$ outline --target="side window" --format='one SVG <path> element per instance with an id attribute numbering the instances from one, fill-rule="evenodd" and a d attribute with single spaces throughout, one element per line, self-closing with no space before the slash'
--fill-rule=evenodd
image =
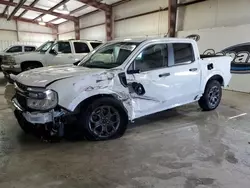
<path id="1" fill-rule="evenodd" d="M 28 52 L 35 51 L 35 47 L 31 46 L 25 46 L 24 49 L 25 52 Z"/>
<path id="2" fill-rule="evenodd" d="M 70 43 L 68 42 L 59 42 L 55 44 L 52 48 L 54 50 L 58 52 L 65 53 L 65 54 L 70 53 L 72 53 Z"/>
<path id="3" fill-rule="evenodd" d="M 194 61 L 194 53 L 193 49 L 192 44 L 188 43 L 175 43 L 173 44 L 174 56 L 174 64 L 176 65 L 192 61 Z"/>
<path id="4" fill-rule="evenodd" d="M 75 53 L 89 53 L 90 52 L 89 48 L 87 44 L 82 42 L 74 42 Z"/>
<path id="5" fill-rule="evenodd" d="M 141 72 L 148 71 L 160 68 L 166 66 L 168 62 L 168 49 L 167 44 L 155 44 L 157 45 L 153 45 L 146 48 L 136 57 L 135 62 L 134 60 L 135 65 L 134 65 L 136 70 L 140 70 Z"/>
<path id="6" fill-rule="evenodd" d="M 93 49 L 97 48 L 98 46 L 102 44 L 103 43 L 95 42 L 90 42 L 91 45 Z"/>
<path id="7" fill-rule="evenodd" d="M 9 50 L 5 51 L 9 53 L 22 52 L 22 46 L 15 46 L 11 47 Z"/>

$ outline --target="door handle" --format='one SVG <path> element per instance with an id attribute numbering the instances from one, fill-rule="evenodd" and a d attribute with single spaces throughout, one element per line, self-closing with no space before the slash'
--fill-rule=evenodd
<path id="1" fill-rule="evenodd" d="M 164 74 L 160 74 L 159 77 L 165 77 L 170 76 L 170 73 L 162 73 Z"/>
<path id="2" fill-rule="evenodd" d="M 189 69 L 189 71 L 194 72 L 198 70 L 197 68 L 193 68 Z"/>

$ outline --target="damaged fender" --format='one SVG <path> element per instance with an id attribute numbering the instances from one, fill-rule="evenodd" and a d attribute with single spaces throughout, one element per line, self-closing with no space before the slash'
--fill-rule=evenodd
<path id="1" fill-rule="evenodd" d="M 58 92 L 59 98 L 59 105 L 68 110 L 74 112 L 80 103 L 89 98 L 99 95 L 108 95 L 113 97 L 117 99 L 127 113 L 129 120 L 132 120 L 134 116 L 131 99 L 128 88 L 122 86 L 116 72 L 112 71 L 109 72 L 103 72 L 99 74 L 86 76 L 77 78 L 76 77 L 65 79 L 64 78 L 63 82 L 59 81 L 51 84 L 49 87 Z M 63 93 L 60 89 L 64 88 Z M 66 84 L 67 88 L 64 87 Z"/>

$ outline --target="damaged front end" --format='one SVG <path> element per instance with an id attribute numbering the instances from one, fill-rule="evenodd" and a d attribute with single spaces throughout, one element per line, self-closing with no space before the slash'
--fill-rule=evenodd
<path id="1" fill-rule="evenodd" d="M 52 90 L 47 90 L 44 88 L 36 88 L 28 87 L 15 81 L 16 94 L 12 100 L 12 102 L 14 109 L 15 115 L 21 128 L 26 132 L 33 132 L 37 135 L 44 139 L 49 140 L 59 139 L 64 136 L 64 127 L 65 117 L 69 112 L 59 106 L 58 105 L 58 96 L 56 92 Z"/>

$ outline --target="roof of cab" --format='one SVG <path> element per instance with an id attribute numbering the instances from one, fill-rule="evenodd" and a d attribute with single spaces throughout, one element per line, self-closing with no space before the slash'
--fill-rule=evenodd
<path id="1" fill-rule="evenodd" d="M 95 42 L 102 43 L 102 41 L 96 40 L 82 39 L 77 40 L 75 39 L 70 39 L 66 40 L 56 40 L 59 41 L 64 41 L 69 42 L 67 41 L 78 42 Z"/>
<path id="2" fill-rule="evenodd" d="M 160 38 L 134 38 L 118 39 L 112 40 L 112 42 L 133 42 L 137 43 L 138 41 L 138 43 L 145 42 L 152 42 L 150 41 L 154 42 L 167 41 L 165 42 L 174 41 L 178 42 L 176 41 L 189 42 L 194 42 L 194 40 L 193 39 L 181 38 L 172 38 L 162 37 Z"/>

